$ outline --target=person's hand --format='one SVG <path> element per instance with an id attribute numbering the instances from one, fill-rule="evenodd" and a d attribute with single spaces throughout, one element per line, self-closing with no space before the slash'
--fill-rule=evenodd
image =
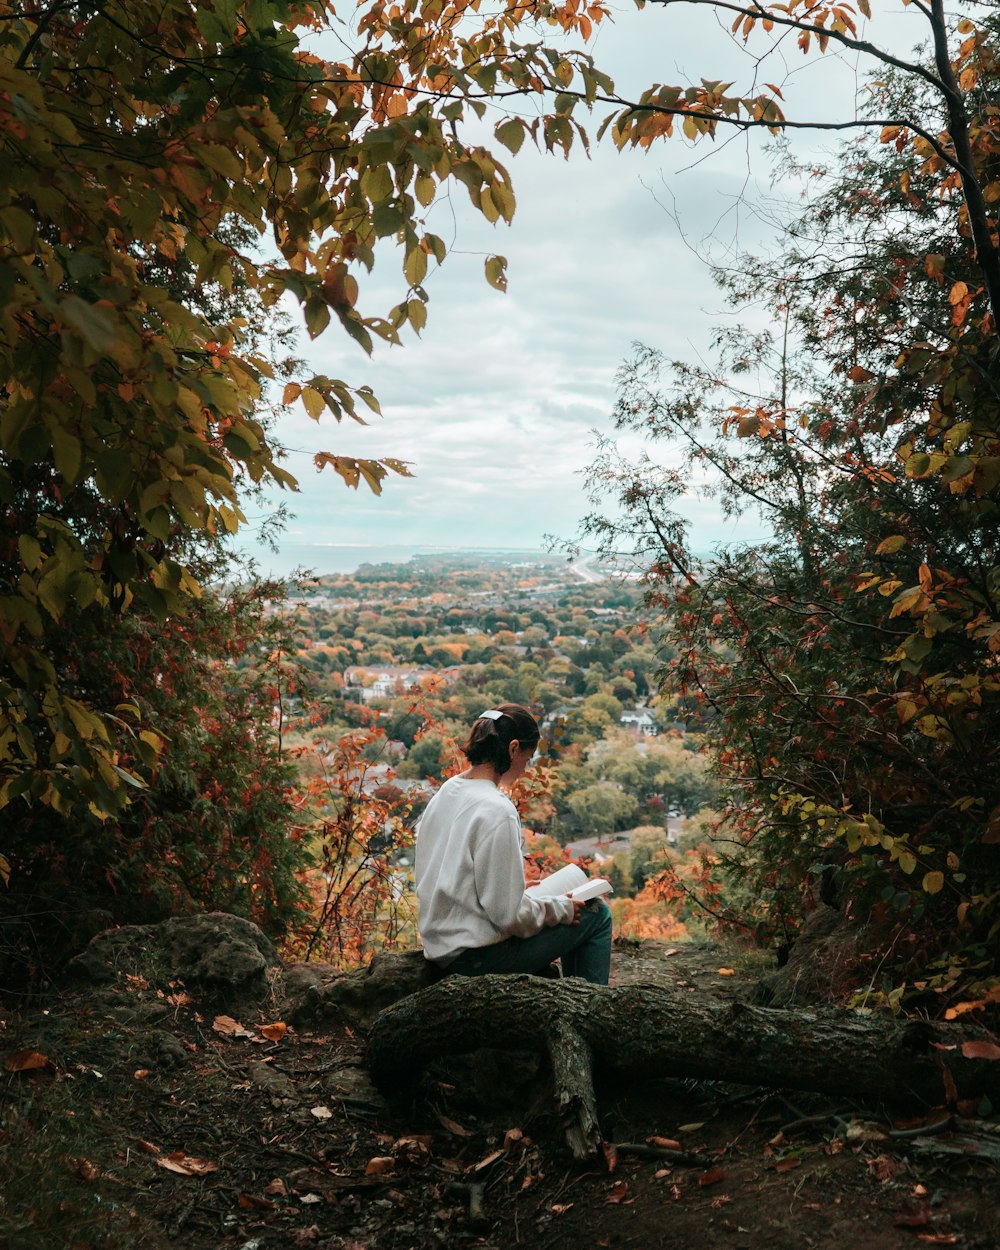
<path id="1" fill-rule="evenodd" d="M 567 893 L 566 897 L 571 898 L 573 902 L 574 912 L 571 923 L 575 925 L 581 923 L 582 912 L 586 906 L 586 902 L 572 899 L 572 893 Z"/>

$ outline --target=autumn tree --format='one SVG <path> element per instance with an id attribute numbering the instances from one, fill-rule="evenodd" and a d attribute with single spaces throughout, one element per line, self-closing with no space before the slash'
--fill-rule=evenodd
<path id="1" fill-rule="evenodd" d="M 461 24 L 465 5 L 364 5 L 354 22 L 354 46 L 338 60 L 314 52 L 339 17 L 330 5 L 169 3 L 154 10 L 127 1 L 107 7 L 5 5 L 0 33 L 0 120 L 5 158 L 1 179 L 3 400 L 0 415 L 0 493 L 5 511 L 0 618 L 4 647 L 0 708 L 0 806 L 18 802 L 104 818 L 122 808 L 137 778 L 121 765 L 121 748 L 143 730 L 131 709 L 91 704 L 67 687 L 53 663 L 49 637 L 74 613 L 120 616 L 142 609 L 162 619 L 184 610 L 203 592 L 189 558 L 199 541 L 238 529 L 246 484 L 271 482 L 293 489 L 260 403 L 302 403 L 310 416 L 355 417 L 378 404 L 368 389 L 323 376 L 281 383 L 274 360 L 240 315 L 215 316 L 203 294 L 239 286 L 270 309 L 287 295 L 299 303 L 310 336 L 333 323 L 366 350 L 425 324 L 428 269 L 444 260 L 446 244 L 423 225 L 421 214 L 441 188 L 460 182 L 489 221 L 509 220 L 515 207 L 508 173 L 463 127 L 467 116 L 500 87 L 535 95 L 575 82 L 593 97 L 602 83 L 583 57 L 553 53 L 539 42 L 516 42 L 519 28 L 550 23 L 586 37 L 604 9 L 567 6 L 554 15 L 512 6 Z M 384 316 L 361 312 L 359 278 L 395 248 L 402 262 L 405 297 Z M 515 150 L 529 132 L 548 147 L 568 148 L 579 132 L 564 113 L 500 121 L 497 139 Z M 399 463 L 329 456 L 318 459 L 354 486 L 365 480 L 374 489 Z M 183 264 L 193 272 L 187 297 L 172 289 L 171 276 Z M 485 277 L 503 288 L 503 258 L 489 257 Z"/>
<path id="2" fill-rule="evenodd" d="M 995 22 L 960 21 L 954 50 L 940 5 L 924 8 L 933 36 L 929 59 L 905 64 L 888 56 L 860 125 L 868 135 L 850 144 L 827 171 L 810 170 L 812 202 L 785 227 L 784 247 L 774 259 L 743 257 L 719 282 L 759 326 L 720 335 L 716 364 L 668 363 L 645 348 L 623 369 L 616 424 L 685 445 L 688 465 L 678 470 L 625 462 L 609 443 L 594 468 L 594 484 L 625 507 L 623 527 L 595 512 L 589 528 L 610 547 L 624 541 L 647 556 L 652 598 L 667 614 L 678 649 L 669 682 L 711 709 L 741 885 L 750 887 L 749 919 L 763 930 L 788 936 L 814 899 L 835 902 L 886 956 L 879 981 L 857 968 L 858 980 L 893 1004 L 925 998 L 934 1005 L 977 993 L 996 971 L 998 878 L 994 855 L 1000 806 L 995 755 L 998 725 L 1000 419 L 995 298 L 998 47 Z M 760 508 L 774 528 L 773 541 L 699 564 L 687 553 L 685 528 L 671 506 L 694 470 L 710 467 L 722 508 L 736 514 Z"/>

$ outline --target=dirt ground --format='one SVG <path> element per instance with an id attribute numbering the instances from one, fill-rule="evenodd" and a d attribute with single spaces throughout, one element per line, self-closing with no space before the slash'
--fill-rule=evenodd
<path id="1" fill-rule="evenodd" d="M 201 991 L 124 975 L 109 986 L 68 989 L 49 1001 L 5 1013 L 0 1034 L 0 1250 L 124 1250 L 176 1246 L 186 1250 L 398 1250 L 442 1246 L 557 1250 L 599 1247 L 856 1248 L 949 1245 L 981 1250 L 1000 1248 L 1000 1210 L 996 1198 L 1000 1127 L 982 1107 L 974 1123 L 933 1135 L 919 1129 L 942 1119 L 942 1109 L 864 1107 L 813 1096 L 675 1079 L 653 1071 L 643 1083 L 597 1083 L 605 1155 L 589 1168 L 574 1164 L 562 1143 L 543 1067 L 533 1056 L 483 1052 L 413 1075 L 405 1101 L 388 1102 L 371 1086 L 362 1059 L 363 1036 L 347 1028 L 291 1028 L 282 1001 L 223 1007 Z M 750 973 L 730 970 L 715 947 L 694 945 L 618 950 L 615 959 L 618 980 L 661 978 L 695 993 L 729 995 L 743 991 Z"/>

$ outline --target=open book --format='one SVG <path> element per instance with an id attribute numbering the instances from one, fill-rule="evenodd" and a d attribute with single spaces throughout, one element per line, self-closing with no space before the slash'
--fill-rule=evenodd
<path id="1" fill-rule="evenodd" d="M 553 873 L 543 878 L 537 883 L 527 888 L 525 892 L 534 897 L 560 897 L 569 894 L 574 900 L 582 902 L 612 893 L 611 883 L 603 878 L 588 878 L 585 872 L 576 864 L 569 864 Z"/>

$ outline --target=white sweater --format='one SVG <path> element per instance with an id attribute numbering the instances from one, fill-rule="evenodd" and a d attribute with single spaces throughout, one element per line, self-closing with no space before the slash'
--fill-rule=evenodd
<path id="1" fill-rule="evenodd" d="M 491 945 L 512 936 L 524 938 L 538 934 L 544 927 L 574 921 L 573 902 L 567 898 L 536 898 L 526 895 L 520 821 L 513 803 L 489 781 L 458 776 L 448 779 L 432 797 L 419 822 L 416 841 L 415 880 L 419 904 L 419 928 L 426 958 L 447 963 L 465 950 Z"/>

